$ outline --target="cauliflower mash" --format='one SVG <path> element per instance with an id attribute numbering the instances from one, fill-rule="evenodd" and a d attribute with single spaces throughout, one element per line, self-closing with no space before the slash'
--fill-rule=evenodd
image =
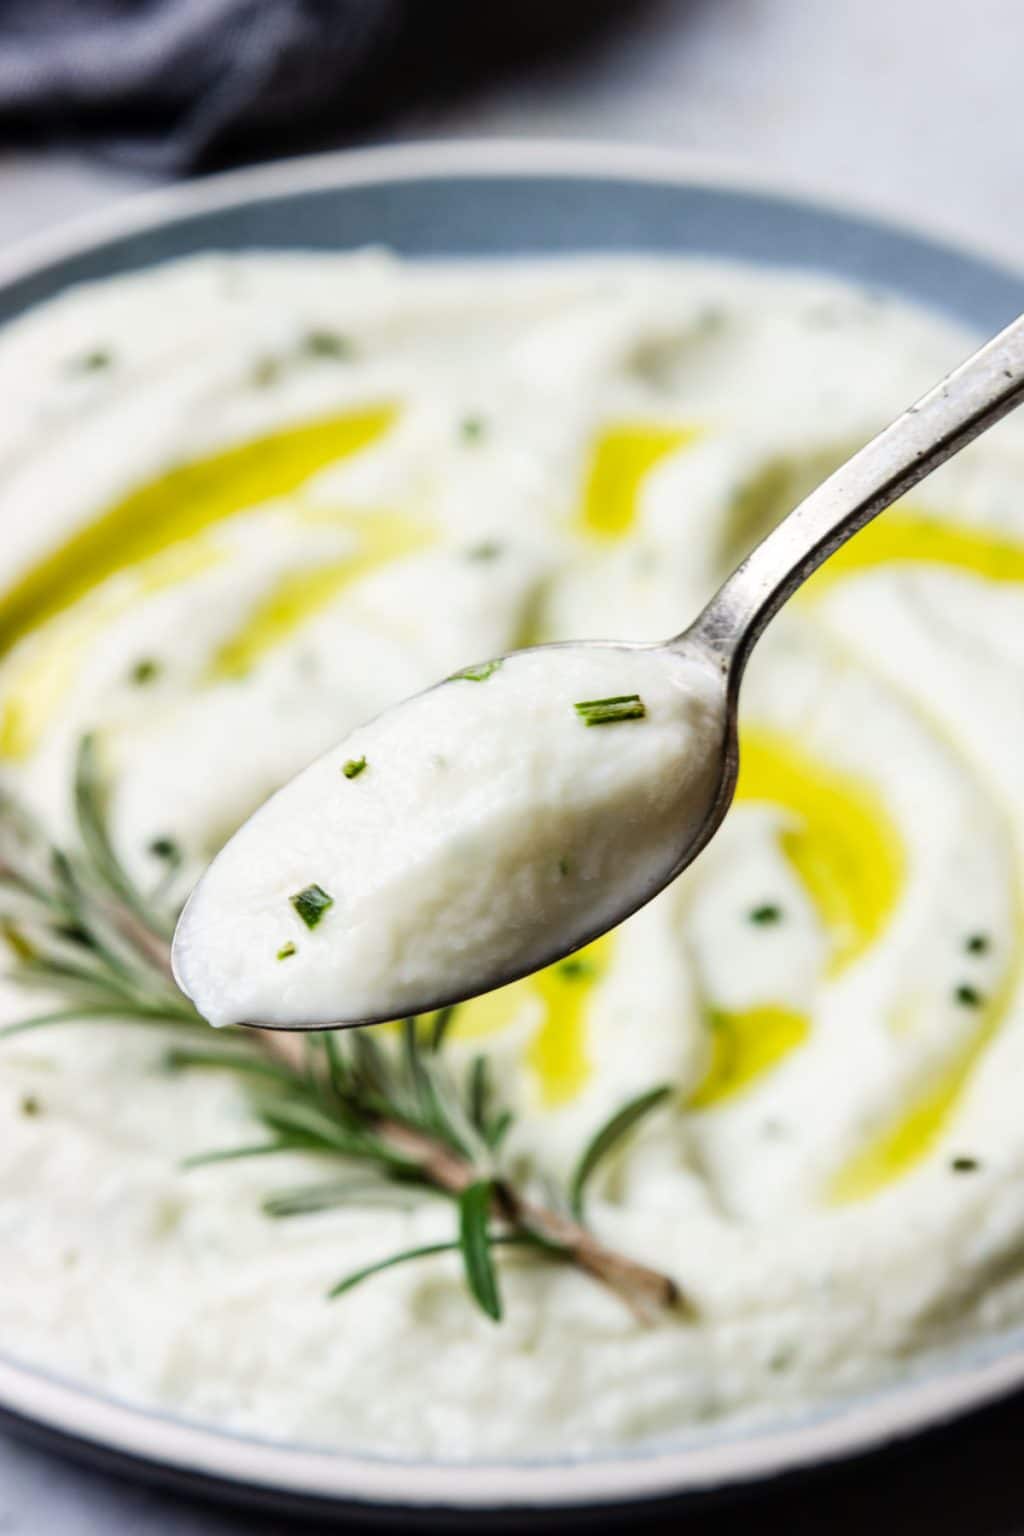
<path id="1" fill-rule="evenodd" d="M 1024 1321 L 1024 1039 L 1019 894 L 1024 818 L 1024 422 L 1010 420 L 947 466 L 830 560 L 770 628 L 744 682 L 738 798 L 707 853 L 649 905 L 578 958 L 459 1007 L 450 1026 L 453 1057 L 488 1053 L 516 1119 L 509 1155 L 560 1181 L 589 1134 L 629 1096 L 668 1080 L 675 1093 L 595 1180 L 588 1216 L 602 1240 L 672 1275 L 693 1305 L 648 1327 L 573 1268 L 501 1262 L 507 1316 L 496 1326 L 468 1304 L 454 1255 L 394 1269 L 329 1305 L 323 1295 L 339 1272 L 451 1234 L 451 1206 L 431 1198 L 346 1207 L 272 1225 L 260 1198 L 314 1166 L 304 1154 L 181 1170 L 188 1155 L 253 1139 L 247 1098 L 235 1079 L 164 1072 L 162 1030 L 94 1020 L 0 1042 L 0 1350 L 140 1403 L 275 1437 L 432 1457 L 552 1455 L 668 1437 L 698 1422 L 785 1411 L 882 1382 L 920 1359 Z M 233 831 L 282 784 L 365 721 L 474 659 L 560 638 L 655 640 L 679 630 L 741 555 L 823 475 L 968 351 L 971 339 L 899 301 L 804 274 L 628 258 L 497 265 L 412 265 L 371 253 L 207 256 L 71 292 L 8 327 L 0 340 L 0 776 L 60 840 L 71 838 L 70 767 L 82 733 L 92 731 L 109 786 L 118 854 L 137 881 L 180 903 Z M 287 902 L 297 880 L 340 897 L 316 867 L 315 827 L 272 921 L 238 928 L 254 967 L 299 966 L 337 909 L 313 931 Z M 367 742 L 329 764 L 339 797 L 369 795 L 381 771 Z M 369 937 L 388 968 L 388 925 L 413 896 L 383 884 Z M 625 774 L 630 724 L 588 732 Z M 560 903 L 587 848 L 582 837 L 544 895 Z M 0 988 L 2 1022 L 40 1007 L 9 981 Z M 479 899 L 501 905 L 503 871 L 480 870 Z M 604 682 L 580 699 L 645 690 Z"/>

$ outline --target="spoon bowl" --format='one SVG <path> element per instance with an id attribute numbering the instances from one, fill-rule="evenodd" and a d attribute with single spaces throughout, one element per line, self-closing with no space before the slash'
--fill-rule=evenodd
<path id="1" fill-rule="evenodd" d="M 781 522 L 731 575 L 687 630 L 660 645 L 594 640 L 536 647 L 471 666 L 378 717 L 292 780 L 242 827 L 201 878 L 179 921 L 172 954 L 176 979 L 211 1023 L 292 1029 L 336 1028 L 429 1013 L 510 983 L 573 953 L 632 915 L 688 867 L 718 829 L 733 798 L 738 768 L 737 719 L 741 681 L 752 647 L 781 605 L 826 559 L 890 504 L 1024 400 L 1024 316 L 989 342 L 839 468 Z"/>
<path id="2" fill-rule="evenodd" d="M 179 921 L 172 954 L 176 978 L 211 1023 L 306 1029 L 379 1022 L 445 1007 L 517 979 L 585 946 L 652 898 L 692 860 L 725 815 L 735 781 L 735 711 L 729 699 L 729 668 L 695 642 L 683 639 L 663 645 L 593 641 L 536 646 L 470 667 L 379 716 L 322 757 L 270 799 L 226 846 L 197 885 Z"/>

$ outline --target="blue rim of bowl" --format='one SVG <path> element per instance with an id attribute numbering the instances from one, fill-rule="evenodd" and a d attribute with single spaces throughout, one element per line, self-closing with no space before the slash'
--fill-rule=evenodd
<path id="1" fill-rule="evenodd" d="M 631 188 L 696 199 L 700 216 L 678 253 L 827 273 L 870 284 L 977 328 L 996 329 L 1024 308 L 1024 278 L 1000 257 L 984 255 L 944 234 L 923 232 L 802 189 L 792 190 L 724 165 L 663 150 L 581 143 L 496 140 L 422 143 L 341 152 L 237 171 L 131 198 L 124 205 L 25 241 L 0 258 L 0 322 L 90 276 L 134 270 L 191 249 L 209 249 L 202 226 L 235 212 L 244 235 L 247 209 L 346 192 L 473 183 L 478 187 L 525 188 L 527 201 L 541 184 L 560 183 L 561 223 L 570 227 L 574 208 L 561 202 L 563 191 L 600 182 L 628 200 Z M 0 1413 L 73 1444 L 239 1494 L 270 1494 L 313 1504 L 426 1512 L 522 1511 L 630 1503 L 732 1487 L 862 1454 L 998 1401 L 1024 1385 L 1024 1328 L 918 1363 L 905 1378 L 776 1419 L 710 1427 L 655 1442 L 578 1456 L 469 1462 L 418 1460 L 277 1442 L 142 1407 L 0 1353 Z M 621 219 L 608 241 L 573 246 L 571 226 L 560 250 L 669 252 L 672 242 L 642 240 L 643 202 Z M 551 239 L 532 244 L 528 221 L 521 239 L 499 249 L 466 249 L 465 230 L 444 229 L 420 256 L 554 254 Z M 729 235 L 729 221 L 739 207 L 763 220 L 744 242 Z M 167 235 L 190 227 L 185 246 L 168 248 Z M 365 231 L 357 241 L 322 242 L 323 249 L 369 244 Z M 265 248 L 262 239 L 234 240 L 235 247 Z M 306 240 L 278 243 L 307 249 Z M 791 247 L 803 235 L 798 261 Z"/>

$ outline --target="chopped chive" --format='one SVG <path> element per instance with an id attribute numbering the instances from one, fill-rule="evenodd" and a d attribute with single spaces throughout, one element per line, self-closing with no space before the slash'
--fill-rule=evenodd
<path id="1" fill-rule="evenodd" d="M 153 681 L 160 673 L 162 669 L 159 661 L 153 658 L 146 657 L 138 660 L 134 665 L 131 671 L 131 681 L 137 685 L 145 685 Z"/>
<path id="2" fill-rule="evenodd" d="M 70 366 L 73 371 L 84 373 L 94 373 L 102 371 L 111 366 L 113 359 L 113 353 L 107 348 L 98 347 L 73 360 Z"/>
<path id="3" fill-rule="evenodd" d="M 502 552 L 502 545 L 496 541 L 488 540 L 473 546 L 466 550 L 466 559 L 479 562 L 488 561 L 498 558 Z"/>
<path id="4" fill-rule="evenodd" d="M 708 305 L 699 311 L 695 318 L 694 325 L 697 332 L 702 335 L 710 335 L 722 330 L 726 322 L 726 312 L 720 307 L 713 305 Z"/>
<path id="5" fill-rule="evenodd" d="M 779 906 L 769 903 L 765 903 L 751 910 L 749 914 L 749 922 L 760 925 L 771 925 L 779 923 L 782 919 L 782 911 Z"/>
<path id="6" fill-rule="evenodd" d="M 302 349 L 311 356 L 347 360 L 353 355 L 353 346 L 350 338 L 340 333 L 322 328 L 315 328 L 306 334 L 302 342 Z"/>
<path id="7" fill-rule="evenodd" d="M 19 1106 L 21 1115 L 31 1118 L 40 1116 L 42 1112 L 42 1105 L 40 1100 L 33 1094 L 27 1094 L 21 1097 Z"/>
<path id="8" fill-rule="evenodd" d="M 276 957 L 278 961 L 294 956 L 297 952 L 295 943 L 291 941 L 287 941 L 277 952 Z"/>
<path id="9" fill-rule="evenodd" d="M 574 708 L 577 714 L 588 727 L 642 718 L 646 716 L 646 708 L 638 694 L 632 694 L 601 699 L 576 702 Z"/>
<path id="10" fill-rule="evenodd" d="M 979 955 L 987 953 L 991 946 L 990 937 L 984 933 L 978 932 L 968 936 L 964 946 L 967 953 L 974 955 Z"/>
<path id="11" fill-rule="evenodd" d="M 561 876 L 564 878 L 568 877 L 570 869 L 569 859 L 565 856 L 561 856 L 558 861 L 558 868 Z"/>
<path id="12" fill-rule="evenodd" d="M 968 1173 L 978 1171 L 980 1167 L 980 1163 L 976 1157 L 961 1155 L 952 1158 L 950 1164 L 951 1170 L 956 1173 Z"/>
<path id="13" fill-rule="evenodd" d="M 469 680 L 479 682 L 487 680 L 502 666 L 502 658 L 468 666 L 453 674 L 449 680 Z"/>
<path id="14" fill-rule="evenodd" d="M 156 838 L 150 842 L 148 851 L 155 857 L 159 858 L 168 863 L 177 864 L 181 862 L 182 854 L 179 844 L 171 838 L 165 836 Z"/>
<path id="15" fill-rule="evenodd" d="M 956 1000 L 960 1005 L 973 1008 L 980 1007 L 983 1001 L 982 995 L 972 984 L 962 983 L 956 987 L 954 995 Z"/>
<path id="16" fill-rule="evenodd" d="M 281 363 L 277 358 L 267 357 L 260 360 L 254 365 L 251 376 L 251 383 L 258 388 L 265 388 L 275 383 L 281 375 Z"/>
<path id="17" fill-rule="evenodd" d="M 560 963 L 557 968 L 560 975 L 573 980 L 589 978 L 595 976 L 595 967 L 591 962 L 576 957 L 572 957 Z"/>
<path id="18" fill-rule="evenodd" d="M 486 424 L 483 418 L 477 415 L 470 415 L 463 418 L 459 425 L 459 432 L 465 442 L 479 442 L 485 434 Z"/>
<path id="19" fill-rule="evenodd" d="M 298 915 L 308 928 L 312 930 L 318 925 L 326 911 L 333 905 L 334 899 L 317 884 L 313 883 L 289 898 L 292 905 Z"/>
<path id="20" fill-rule="evenodd" d="M 342 772 L 346 779 L 353 779 L 357 777 L 364 771 L 367 766 L 367 759 L 364 755 L 357 759 L 350 759 L 345 762 L 342 767 Z"/>

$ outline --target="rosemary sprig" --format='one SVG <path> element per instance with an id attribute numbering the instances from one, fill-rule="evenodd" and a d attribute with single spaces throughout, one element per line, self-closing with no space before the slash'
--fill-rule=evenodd
<path id="1" fill-rule="evenodd" d="M 263 1139 L 193 1155 L 186 1167 L 297 1151 L 341 1162 L 344 1176 L 273 1192 L 262 1205 L 269 1218 L 297 1218 L 351 1203 L 388 1203 L 440 1193 L 456 1202 L 453 1239 L 394 1253 L 337 1280 L 327 1294 L 336 1297 L 392 1266 L 441 1253 L 460 1253 L 467 1289 L 486 1316 L 498 1322 L 503 1313 L 496 1251 L 514 1245 L 543 1260 L 573 1264 L 617 1292 L 642 1319 L 681 1300 L 672 1279 L 604 1246 L 583 1223 L 584 1193 L 595 1172 L 638 1123 L 670 1095 L 662 1085 L 621 1107 L 585 1147 L 565 1195 L 538 1200 L 508 1167 L 501 1152 L 514 1115 L 499 1099 L 488 1059 L 479 1055 L 461 1072 L 444 1052 L 455 1009 L 404 1022 L 397 1036 L 354 1030 L 301 1035 L 237 1029 L 210 1045 L 207 1027 L 172 979 L 168 942 L 174 915 L 158 906 L 162 890 L 141 892 L 116 855 L 106 819 L 106 796 L 92 739 L 85 738 L 78 753 L 73 792 L 79 847 L 71 854 L 53 846 L 40 826 L 8 795 L 0 794 L 0 934 L 11 952 L 14 979 L 49 992 L 46 1009 L 1 1029 L 0 1036 L 88 1019 L 174 1026 L 187 1034 L 164 1052 L 169 1072 L 227 1071 L 246 1087 Z M 315 887 L 319 919 L 331 899 Z"/>

